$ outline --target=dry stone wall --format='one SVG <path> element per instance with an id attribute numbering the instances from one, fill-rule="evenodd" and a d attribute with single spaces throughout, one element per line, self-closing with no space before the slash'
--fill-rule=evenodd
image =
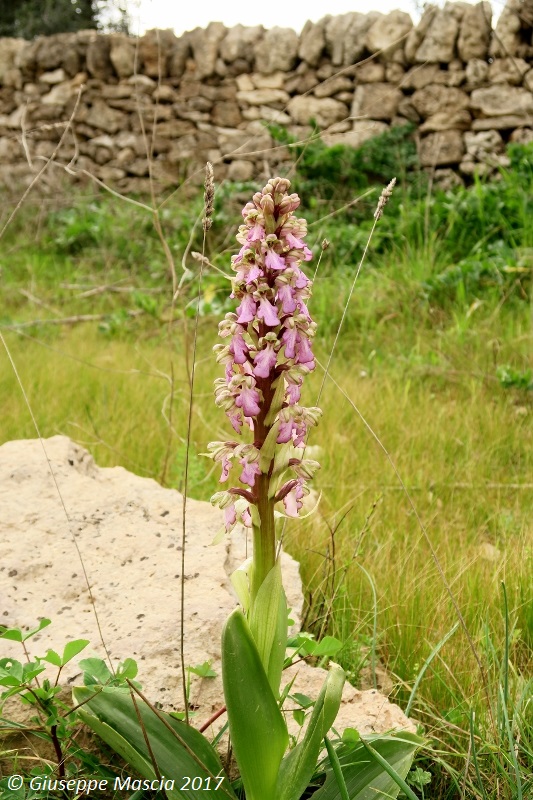
<path id="1" fill-rule="evenodd" d="M 416 27 L 407 13 L 351 13 L 307 23 L 299 37 L 292 29 L 237 26 L 229 29 L 217 21 L 176 38 L 171 30 L 149 31 L 139 40 L 119 34 L 102 35 L 90 30 L 32 40 L 0 39 L 0 183 L 28 182 L 52 154 L 55 164 L 48 172 L 66 171 L 79 176 L 88 173 L 123 191 L 145 191 L 150 173 L 160 185 L 174 186 L 209 160 L 216 164 L 217 178 L 254 179 L 282 168 L 291 161 L 291 151 L 274 143 L 264 123 L 282 125 L 300 141 L 309 135 L 311 118 L 317 122 L 327 145 L 342 143 L 354 147 L 394 125 L 416 124 L 421 164 L 442 179 L 488 173 L 506 162 L 505 143 L 533 140 L 533 0 L 509 0 L 493 29 L 490 3 L 449 2 L 442 8 L 428 6 Z"/>

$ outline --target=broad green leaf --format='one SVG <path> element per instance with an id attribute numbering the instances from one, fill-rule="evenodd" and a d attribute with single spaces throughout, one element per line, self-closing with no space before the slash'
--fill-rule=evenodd
<path id="1" fill-rule="evenodd" d="M 8 628 L 4 626 L 0 626 L 0 638 L 20 642 L 24 642 L 31 637 L 52 623 L 50 619 L 43 618 L 39 623 L 37 627 L 24 633 L 21 628 Z"/>
<path id="2" fill-rule="evenodd" d="M 119 666 L 117 670 L 117 676 L 120 680 L 125 681 L 128 679 L 133 680 L 137 676 L 138 670 L 137 662 L 133 659 L 127 657 Z"/>
<path id="3" fill-rule="evenodd" d="M 67 643 L 64 648 L 62 659 L 62 667 L 70 661 L 84 649 L 86 648 L 89 643 L 89 640 L 82 639 L 78 639 Z"/>
<path id="4" fill-rule="evenodd" d="M 0 659 L 0 685 L 12 687 L 21 685 L 25 683 L 23 667 L 19 661 L 8 658 Z"/>
<path id="5" fill-rule="evenodd" d="M 222 676 L 231 738 L 235 755 L 245 790 L 247 800 L 277 800 L 275 789 L 280 762 L 288 745 L 288 736 L 285 723 L 271 688 L 248 624 L 241 611 L 237 608 L 227 620 L 222 633 Z"/>
<path id="6" fill-rule="evenodd" d="M 400 788 L 397 783 L 367 751 L 361 741 L 352 744 L 342 743 L 335 748 L 338 756 L 350 800 L 377 800 L 377 798 L 397 798 Z M 365 737 L 366 741 L 384 758 L 403 780 L 409 771 L 416 751 L 424 744 L 424 740 L 415 734 L 404 732 Z M 328 759 L 323 764 L 326 774 L 326 781 L 312 796 L 310 800 L 340 800 L 341 796 L 339 788 Z"/>
<path id="7" fill-rule="evenodd" d="M 55 650 L 49 649 L 44 657 L 40 659 L 57 667 L 61 667 L 62 662 L 61 657 Z"/>
<path id="8" fill-rule="evenodd" d="M 86 686 L 99 685 L 105 685 L 114 677 L 103 660 L 98 658 L 92 657 L 80 661 L 79 665 L 84 672 L 84 683 Z"/>
<path id="9" fill-rule="evenodd" d="M 235 800 L 235 795 L 227 779 L 216 789 L 217 781 L 211 780 L 211 787 L 205 788 L 207 778 L 215 778 L 224 774 L 218 755 L 205 737 L 195 729 L 163 712 L 156 713 L 137 696 L 136 703 L 160 773 L 170 780 L 175 779 L 174 789 L 166 789 L 169 800 L 186 797 L 190 800 Z M 84 703 L 78 712 L 83 720 L 134 768 L 144 777 L 154 779 L 155 772 L 131 695 L 121 689 L 104 688 L 96 694 L 93 688 L 78 687 L 73 690 L 73 696 L 76 703 Z M 202 788 L 192 789 L 190 785 L 182 791 L 185 776 L 202 778 Z"/>
<path id="10" fill-rule="evenodd" d="M 278 560 L 266 577 L 259 589 L 250 614 L 250 630 L 256 644 L 259 655 L 275 697 L 279 697 L 279 689 L 285 654 L 287 634 L 287 608 L 284 590 L 282 585 L 280 561 Z"/>
<path id="11" fill-rule="evenodd" d="M 314 656 L 334 656 L 343 647 L 343 643 L 334 637 L 330 636 L 325 636 L 320 642 L 314 643 L 310 653 Z"/>
<path id="12" fill-rule="evenodd" d="M 316 767 L 317 761 L 324 737 L 336 718 L 341 701 L 345 675 L 341 667 L 333 663 L 314 707 L 302 741 L 283 759 L 279 772 L 277 783 L 276 800 L 297 800 L 307 787 Z"/>
<path id="13" fill-rule="evenodd" d="M 201 664 L 195 666 L 191 666 L 187 667 L 188 672 L 192 673 L 200 677 L 205 678 L 212 678 L 217 677 L 217 673 L 214 672 L 211 668 L 211 661 L 206 661 Z"/>

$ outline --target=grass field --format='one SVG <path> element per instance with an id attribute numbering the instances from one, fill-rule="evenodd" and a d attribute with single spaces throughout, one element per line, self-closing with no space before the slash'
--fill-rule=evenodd
<path id="1" fill-rule="evenodd" d="M 404 175 L 376 231 L 347 310 L 320 403 L 325 414 L 310 444 L 319 446 L 321 467 L 314 487 L 323 494 L 318 513 L 287 528 L 286 547 L 300 560 L 309 602 L 307 621 L 314 633 L 330 632 L 346 642 L 340 659 L 355 680 L 374 652 L 393 677 L 395 700 L 423 725 L 431 743 L 416 765 L 431 774 L 431 783 L 413 787 L 424 798 L 528 798 L 533 794 L 533 303 L 533 149 L 515 146 L 511 168 L 497 181 L 443 193 Z M 101 466 L 119 465 L 182 489 L 198 262 L 186 253 L 201 250 L 201 224 L 190 234 L 201 210 L 201 194 L 177 195 L 161 210 L 161 224 L 183 286 L 171 323 L 169 266 L 149 212 L 86 189 L 54 199 L 27 202 L 2 240 L 0 327 L 43 437 L 63 432 L 90 449 Z M 326 365 L 368 235 L 379 189 L 345 210 L 340 210 L 396 160 L 392 148 L 389 164 L 348 163 L 340 183 L 328 178 L 327 157 L 304 153 L 293 181 L 310 225 L 309 244 L 317 253 L 324 238 L 330 242 L 319 264 L 310 308 L 319 325 L 316 348 L 320 365 Z M 212 380 L 221 373 L 210 350 L 217 340 L 217 320 L 231 307 L 225 278 L 209 269 L 202 284 L 189 484 L 191 496 L 208 501 L 218 477 L 199 454 L 212 439 L 227 438 L 228 426 L 212 399 Z M 227 274 L 241 204 L 258 186 L 220 186 L 206 254 L 214 265 Z M 0 392 L 3 405 L 0 442 L 37 435 L 5 351 L 1 347 Z M 305 403 L 314 405 L 324 376 L 320 367 L 306 384 Z M 46 325 L 36 321 L 100 314 L 98 320 Z M 4 205 L 2 225 L 11 209 Z"/>

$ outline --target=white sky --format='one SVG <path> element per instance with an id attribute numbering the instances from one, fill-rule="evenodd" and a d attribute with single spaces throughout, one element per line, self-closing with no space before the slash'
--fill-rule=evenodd
<path id="1" fill-rule="evenodd" d="M 418 20 L 421 9 L 424 4 L 423 0 L 326 0 L 306 0 L 244 0 L 128 0 L 127 5 L 134 23 L 131 32 L 141 34 L 146 30 L 152 28 L 173 28 L 177 35 L 197 27 L 206 27 L 210 21 L 221 21 L 229 27 L 237 24 L 250 25 L 262 24 L 267 28 L 276 26 L 292 28 L 299 32 L 307 20 L 317 21 L 327 14 L 337 15 L 353 11 L 367 12 L 373 10 L 387 13 L 394 9 L 400 9 L 409 13 L 414 21 Z M 503 7 L 505 0 L 492 0 L 494 18 Z M 436 4 L 443 6 L 443 0 L 437 0 Z M 471 3 L 478 0 L 466 0 Z"/>

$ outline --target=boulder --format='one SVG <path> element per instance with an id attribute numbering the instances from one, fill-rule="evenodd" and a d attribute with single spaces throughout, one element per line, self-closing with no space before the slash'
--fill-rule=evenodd
<path id="1" fill-rule="evenodd" d="M 289 71 L 294 67 L 297 58 L 299 43 L 298 35 L 290 28 L 275 27 L 266 31 L 264 37 L 254 46 L 255 62 L 256 71 L 267 74 L 278 71 Z"/>
<path id="2" fill-rule="evenodd" d="M 26 642 L 31 656 L 44 654 L 49 647 L 60 652 L 67 641 L 84 637 L 91 642 L 86 651 L 63 668 L 62 680 L 71 684 L 82 684 L 77 660 L 92 655 L 106 658 L 102 638 L 115 665 L 129 656 L 138 660 L 139 679 L 147 696 L 166 710 L 183 709 L 183 697 L 179 637 L 183 499 L 177 491 L 163 488 L 152 479 L 138 477 L 120 467 L 100 469 L 86 450 L 61 435 L 40 442 L 31 440 L 8 442 L 0 447 L 0 533 L 3 545 L 0 589 L 3 600 L 2 625 L 32 627 L 45 615 L 54 623 Z M 245 559 L 250 545 L 243 530 L 212 546 L 221 522 L 220 511 L 203 502 L 188 500 L 185 561 L 184 648 L 185 664 L 193 666 L 208 661 L 217 677 L 207 679 L 191 676 L 190 702 L 197 708 L 193 723 L 199 726 L 223 705 L 220 656 L 221 628 L 236 604 L 230 580 L 231 571 Z M 394 729 L 415 730 L 413 722 L 376 690 L 358 691 L 347 682 L 336 726 L 340 732 L 350 725 L 364 734 Z M 284 672 L 284 684 L 295 678 L 292 691 L 317 697 L 326 671 L 300 663 Z M 288 603 L 297 621 L 303 604 L 298 564 L 283 552 L 282 565 Z M 15 643 L 0 639 L 0 657 L 19 656 Z M 124 169 L 100 168 L 101 174 L 110 174 L 124 175 Z M 90 595 L 83 575 L 86 569 L 91 585 Z M 297 732 L 297 727 L 289 714 L 290 731 Z M 61 501 L 51 471 L 61 492 Z M 101 635 L 95 620 L 97 611 Z"/>
<path id="3" fill-rule="evenodd" d="M 465 9 L 461 24 L 457 45 L 458 55 L 466 63 L 472 59 L 486 59 L 488 54 L 489 46 L 492 30 L 492 9 L 490 3 L 485 0 Z"/>

